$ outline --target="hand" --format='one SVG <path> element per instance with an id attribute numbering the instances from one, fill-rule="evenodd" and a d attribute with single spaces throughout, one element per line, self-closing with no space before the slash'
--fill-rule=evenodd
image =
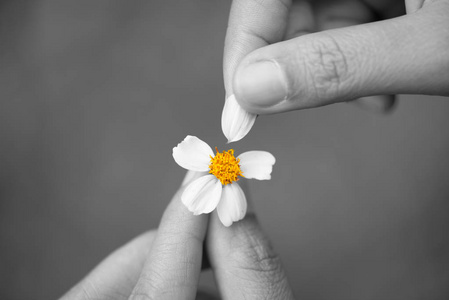
<path id="1" fill-rule="evenodd" d="M 261 297 L 275 299 L 293 299 L 292 293 L 287 281 L 278 256 L 274 253 L 267 238 L 262 231 L 253 214 L 229 227 L 223 227 L 215 211 L 209 219 L 209 215 L 195 216 L 185 208 L 180 199 L 182 186 L 165 211 L 158 230 L 148 232 L 136 238 L 110 255 L 78 284 L 62 297 L 62 300 L 77 299 L 162 299 L 218 299 L 213 296 L 199 293 L 197 287 L 202 265 L 204 261 L 203 244 L 207 245 L 208 254 L 222 299 L 261 299 Z M 196 176 L 186 176 L 187 181 L 193 180 Z M 188 183 L 184 181 L 183 188 Z"/>
<path id="2" fill-rule="evenodd" d="M 201 269 L 203 254 L 203 243 L 209 218 L 205 215 L 194 216 L 185 208 L 180 199 L 180 194 L 187 182 L 184 182 L 181 188 L 175 195 L 165 211 L 157 231 L 150 231 L 136 238 L 113 253 L 102 262 L 78 284 L 69 291 L 62 299 L 170 299 L 195 299 L 198 280 Z M 189 176 L 186 180 L 193 180 L 195 177 Z"/>
<path id="3" fill-rule="evenodd" d="M 330 0 L 302 1 L 280 0 L 233 0 L 226 38 L 224 56 L 224 77 L 227 96 L 234 94 L 242 107 L 249 112 L 256 114 L 268 114 L 320 106 L 373 95 L 414 94 L 449 95 L 449 0 L 436 1 L 414 0 L 405 1 L 408 15 L 379 22 L 364 24 L 380 16 L 388 16 L 397 5 L 397 1 L 342 1 Z M 386 110 L 391 104 L 391 100 L 381 100 L 380 107 Z"/>

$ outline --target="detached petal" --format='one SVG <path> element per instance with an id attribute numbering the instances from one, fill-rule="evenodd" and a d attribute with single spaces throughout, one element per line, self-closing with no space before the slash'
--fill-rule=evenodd
<path id="1" fill-rule="evenodd" d="M 244 218 L 247 210 L 247 203 L 245 195 L 243 191 L 239 185 L 235 182 L 223 187 L 222 196 L 217 208 L 217 212 L 220 219 L 224 226 L 228 227 L 234 222 L 236 222 Z"/>
<path id="2" fill-rule="evenodd" d="M 182 203 L 192 212 L 196 215 L 205 213 L 209 213 L 216 208 L 222 194 L 222 186 L 220 181 L 213 175 L 205 175 L 205 176 L 198 178 L 188 185 L 181 196 Z"/>
<path id="3" fill-rule="evenodd" d="M 248 151 L 238 156 L 239 160 L 240 168 L 244 177 L 250 179 L 267 180 L 271 179 L 272 168 L 275 163 L 275 157 L 271 153 L 264 151 Z"/>
<path id="4" fill-rule="evenodd" d="M 222 114 L 222 129 L 223 133 L 228 140 L 228 143 L 237 141 L 245 137 L 252 127 L 258 115 L 249 113 L 242 109 L 238 103 L 234 95 L 232 95 L 226 99 Z"/>
<path id="5" fill-rule="evenodd" d="M 173 157 L 177 164 L 182 167 L 189 170 L 196 171 L 200 172 L 209 171 L 210 156 L 214 157 L 215 155 L 209 145 L 203 141 L 196 137 L 188 135 L 183 141 L 173 148 Z"/>

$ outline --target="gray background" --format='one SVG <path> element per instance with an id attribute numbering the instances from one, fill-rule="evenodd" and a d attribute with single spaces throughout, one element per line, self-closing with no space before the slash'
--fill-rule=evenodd
<path id="1" fill-rule="evenodd" d="M 224 93 L 222 79 L 222 50 L 230 1 L 2 1 L 0 7 L 0 299 L 53 299 L 64 293 L 111 251 L 145 230 L 156 227 L 163 211 L 185 173 L 172 159 L 171 149 L 188 134 L 193 134 L 222 150 L 225 146 L 220 121 Z M 392 115 L 375 115 L 345 103 L 322 108 L 260 118 L 245 140 L 233 145 L 237 153 L 252 149 L 269 150 L 278 159 L 270 182 L 251 182 L 252 197 L 261 222 L 281 256 L 296 294 L 304 299 L 444 299 L 449 293 L 449 155 L 449 100 L 443 97 L 401 96 L 399 105 Z M 209 287 L 213 281 L 206 275 L 202 284 Z"/>

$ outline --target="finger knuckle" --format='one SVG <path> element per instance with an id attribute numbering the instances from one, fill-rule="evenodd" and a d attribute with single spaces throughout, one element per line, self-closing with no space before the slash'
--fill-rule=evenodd
<path id="1" fill-rule="evenodd" d="M 172 292 L 172 290 L 170 289 L 162 289 L 158 287 L 154 286 L 150 284 L 146 284 L 145 286 L 136 286 L 134 290 L 132 292 L 129 298 L 131 300 L 154 300 L 159 299 L 163 296 L 166 296 Z"/>
<path id="2" fill-rule="evenodd" d="M 445 96 L 449 96 L 449 51 L 446 50 L 449 49 L 449 20 L 447 16 L 449 13 L 449 1 L 430 1 L 433 5 L 428 11 L 429 16 L 432 16 L 432 21 L 426 29 L 428 33 L 426 36 L 426 43 L 419 44 L 424 47 L 423 52 L 431 53 L 433 55 L 424 56 L 421 60 L 427 63 L 420 68 L 425 68 L 431 72 L 426 72 L 427 78 L 432 78 L 432 81 L 428 82 L 424 93 L 435 94 Z M 424 73 L 420 70 L 416 70 L 419 72 Z"/>
<path id="3" fill-rule="evenodd" d="M 257 273 L 260 277 L 268 276 L 272 276 L 272 274 L 281 273 L 281 263 L 279 255 L 274 250 L 270 242 L 266 236 L 260 232 L 260 229 L 256 228 L 247 228 L 239 233 L 241 234 L 236 235 L 235 239 L 233 242 L 236 250 L 234 253 L 236 262 L 240 268 L 246 270 Z"/>
<path id="4" fill-rule="evenodd" d="M 155 300 L 155 298 L 145 293 L 139 292 L 134 292 L 130 295 L 129 299 L 132 300 Z"/>
<path id="5" fill-rule="evenodd" d="M 250 213 L 241 221 L 233 225 L 234 232 L 229 242 L 229 251 L 226 256 L 228 264 L 224 267 L 230 276 L 237 278 L 242 288 L 239 292 L 242 296 L 250 294 L 257 299 L 292 299 L 293 297 L 284 271 L 282 265 L 280 257 L 275 251 L 269 239 L 265 234 L 258 223 L 255 216 Z"/>
<path id="6" fill-rule="evenodd" d="M 287 279 L 282 269 L 280 258 L 278 254 L 273 249 L 270 242 L 265 237 L 261 237 L 256 234 L 251 234 L 250 231 L 242 238 L 246 241 L 240 241 L 240 248 L 235 251 L 236 255 L 233 260 L 238 267 L 234 268 L 235 273 L 234 275 L 244 282 L 248 282 L 247 288 L 246 292 L 256 295 L 260 299 L 288 299 L 288 290 L 286 284 Z"/>
<path id="7" fill-rule="evenodd" d="M 277 253 L 275 253 L 268 241 L 263 241 L 260 240 L 256 241 L 252 241 L 247 249 L 247 256 L 249 259 L 249 264 L 248 269 L 252 268 L 249 266 L 254 266 L 254 270 L 261 273 L 273 272 L 278 270 L 280 263 L 280 259 Z"/>
<path id="8" fill-rule="evenodd" d="M 105 295 L 102 295 L 97 287 L 98 286 L 89 280 L 85 280 L 78 286 L 73 289 L 64 299 L 68 300 L 71 299 L 79 299 L 88 300 L 99 299 L 103 297 Z"/>
<path id="9" fill-rule="evenodd" d="M 156 299 L 155 294 L 154 296 L 154 291 L 161 290 L 161 287 L 156 278 L 161 278 L 158 273 L 154 273 L 150 275 L 143 272 L 140 277 L 138 282 L 134 288 L 129 298 L 131 300 L 151 300 Z"/>
<path id="10" fill-rule="evenodd" d="M 130 299 L 135 300 L 149 300 L 165 298 L 166 299 L 175 299 L 176 292 L 183 291 L 195 290 L 196 286 L 189 279 L 186 270 L 190 267 L 186 266 L 193 263 L 188 260 L 184 261 L 181 261 L 180 265 L 169 263 L 170 264 L 162 263 L 156 263 L 148 272 L 142 271 L 142 272 L 138 281 L 132 292 Z M 166 275 L 170 272 L 169 276 Z M 161 259 L 162 262 L 165 259 Z"/>
<path id="11" fill-rule="evenodd" d="M 349 67 L 349 61 L 353 57 L 343 52 L 338 41 L 330 35 L 322 33 L 321 38 L 317 39 L 311 39 L 304 48 L 303 53 L 303 62 L 306 73 L 307 84 L 307 88 L 310 89 L 308 94 L 313 95 L 314 98 L 324 102 L 332 97 L 341 96 L 344 91 L 344 87 L 352 82 L 354 77 Z"/>

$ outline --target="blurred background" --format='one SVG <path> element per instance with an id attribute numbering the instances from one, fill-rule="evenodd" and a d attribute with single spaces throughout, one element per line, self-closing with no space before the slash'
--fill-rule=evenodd
<path id="1" fill-rule="evenodd" d="M 220 121 L 224 95 L 222 76 L 222 49 L 231 0 L 191 1 L 0 1 L 0 299 L 56 299 L 75 284 L 109 253 L 142 232 L 157 227 L 161 214 L 182 180 L 184 172 L 173 160 L 171 150 L 188 134 L 196 135 L 214 147 L 225 150 L 225 139 L 221 132 Z M 255 149 L 271 151 L 278 159 L 270 182 L 249 182 L 253 200 L 261 222 L 281 257 L 297 296 L 301 299 L 381 299 L 446 299 L 449 294 L 449 100 L 443 97 L 399 96 L 400 102 L 393 114 L 373 114 L 347 103 L 286 114 L 260 117 L 252 131 L 244 140 L 232 145 L 237 153 Z M 210 272 L 201 278 L 203 287 L 214 288 Z"/>

